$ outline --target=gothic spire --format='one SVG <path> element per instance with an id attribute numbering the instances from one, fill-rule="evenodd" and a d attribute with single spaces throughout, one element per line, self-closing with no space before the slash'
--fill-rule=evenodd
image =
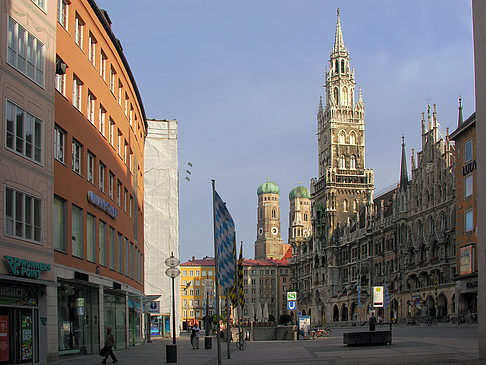
<path id="1" fill-rule="evenodd" d="M 404 141 L 404 137 L 402 134 L 402 152 L 401 163 L 400 184 L 400 188 L 401 190 L 405 190 L 407 189 L 408 181 L 408 176 L 406 158 L 405 145 Z"/>
<path id="2" fill-rule="evenodd" d="M 323 112 L 322 96 L 321 94 L 320 99 L 318 112 L 320 113 Z"/>
<path id="3" fill-rule="evenodd" d="M 458 124 L 458 128 L 463 123 L 463 119 L 462 106 L 462 99 L 463 98 L 459 97 L 459 106 L 458 111 L 459 109 Z"/>
<path id="4" fill-rule="evenodd" d="M 333 49 L 333 53 L 337 53 L 341 51 L 347 52 L 347 51 L 344 44 L 339 14 L 339 7 L 337 10 L 337 21 L 335 37 L 334 45 Z"/>

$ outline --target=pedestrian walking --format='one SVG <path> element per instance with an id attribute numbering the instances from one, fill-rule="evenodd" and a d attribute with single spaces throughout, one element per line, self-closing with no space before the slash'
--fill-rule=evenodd
<path id="1" fill-rule="evenodd" d="M 111 327 L 107 327 L 107 333 L 105 339 L 105 345 L 100 352 L 100 355 L 104 356 L 104 358 L 101 362 L 106 365 L 106 360 L 107 360 L 110 355 L 114 364 L 118 361 L 112 350 L 114 347 L 116 350 L 116 341 L 112 332 L 112 328 Z"/>
<path id="2" fill-rule="evenodd" d="M 376 318 L 374 312 L 372 312 L 369 320 L 369 331 L 375 331 L 376 323 Z"/>
<path id="3" fill-rule="evenodd" d="M 194 349 L 199 349 L 199 333 L 200 329 L 197 322 L 194 323 L 196 324 L 192 327 L 191 334 L 190 338 L 192 347 Z"/>

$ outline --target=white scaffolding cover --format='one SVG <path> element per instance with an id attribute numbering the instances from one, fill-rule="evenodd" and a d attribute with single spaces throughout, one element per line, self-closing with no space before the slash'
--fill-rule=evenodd
<path id="1" fill-rule="evenodd" d="M 172 294 L 171 279 L 165 273 L 166 267 L 165 260 L 172 254 L 179 259 L 179 222 L 178 199 L 178 166 L 177 143 L 177 121 L 157 120 L 148 120 L 148 129 L 144 151 L 144 233 L 145 267 L 145 295 L 160 295 L 160 314 L 172 314 Z M 179 287 L 180 276 L 175 279 L 176 334 L 179 334 L 181 313 L 180 312 L 180 292 Z"/>

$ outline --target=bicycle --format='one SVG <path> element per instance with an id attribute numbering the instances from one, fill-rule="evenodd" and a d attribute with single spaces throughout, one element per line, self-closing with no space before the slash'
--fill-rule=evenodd
<path id="1" fill-rule="evenodd" d="M 429 326 L 436 325 L 436 321 L 432 318 L 431 317 L 427 317 L 425 320 L 425 324 Z"/>
<path id="2" fill-rule="evenodd" d="M 236 346 L 238 350 L 245 350 L 246 348 L 246 343 L 243 332 L 239 332 L 238 340 L 236 342 Z"/>
<path id="3" fill-rule="evenodd" d="M 324 337 L 326 338 L 330 336 L 331 334 L 331 329 L 329 328 L 319 328 L 316 330 L 311 331 L 311 335 L 310 333 L 312 339 L 315 339 L 319 337 Z"/>

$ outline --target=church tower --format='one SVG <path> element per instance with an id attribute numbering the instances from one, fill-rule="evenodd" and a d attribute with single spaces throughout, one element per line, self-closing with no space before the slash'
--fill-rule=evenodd
<path id="1" fill-rule="evenodd" d="M 289 244 L 294 247 L 298 247 L 310 237 L 312 232 L 310 204 L 310 191 L 305 187 L 300 185 L 290 191 L 289 196 L 290 207 L 289 214 L 289 230 L 288 234 L 289 240 Z"/>
<path id="2" fill-rule="evenodd" d="M 328 69 L 325 74 L 325 106 L 320 99 L 317 117 L 318 125 L 318 179 L 313 179 L 311 185 L 311 192 L 314 211 L 314 235 L 319 241 L 328 242 L 337 228 L 345 226 L 350 218 L 355 218 L 364 206 L 371 212 L 373 185 L 373 170 L 365 168 L 365 138 L 364 105 L 361 88 L 355 101 L 355 83 L 354 70 L 351 66 L 349 54 L 344 44 L 338 8 L 334 45 L 330 54 Z"/>
<path id="3" fill-rule="evenodd" d="M 258 199 L 257 216 L 257 239 L 255 243 L 255 259 L 281 259 L 285 253 L 283 243 L 280 232 L 280 216 L 279 197 L 280 191 L 277 185 L 271 181 L 267 181 L 258 187 L 257 192 Z"/>

